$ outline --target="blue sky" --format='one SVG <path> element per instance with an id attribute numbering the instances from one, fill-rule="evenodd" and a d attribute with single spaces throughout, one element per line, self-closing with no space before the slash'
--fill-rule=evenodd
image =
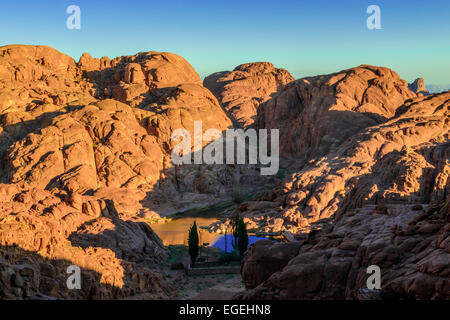
<path id="1" fill-rule="evenodd" d="M 394 69 L 406 80 L 411 81 L 418 77 L 425 77 L 426 84 L 450 84 L 450 0 L 412 0 L 407 1 L 395 0 L 382 1 L 346 0 L 335 1 L 323 0 L 298 1 L 277 0 L 208 1 L 150 0 L 142 1 L 48 0 L 20 1 L 0 1 L 0 45 L 15 44 L 39 44 L 51 46 L 77 59 L 86 51 L 97 57 L 129 55 L 142 51 L 168 51 L 182 55 L 192 64 L 202 77 L 217 71 L 230 70 L 242 63 L 258 61 L 269 61 L 290 71 L 295 78 L 333 72 L 363 64 L 383 65 Z M 81 7 L 81 30 L 70 30 L 66 28 L 66 8 L 73 4 Z M 368 30 L 366 26 L 367 15 L 366 10 L 371 3 L 381 7 L 381 30 Z"/>

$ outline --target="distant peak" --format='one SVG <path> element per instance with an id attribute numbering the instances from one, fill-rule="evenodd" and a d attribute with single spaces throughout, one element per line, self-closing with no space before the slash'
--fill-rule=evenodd
<path id="1" fill-rule="evenodd" d="M 429 95 L 429 92 L 425 85 L 425 83 L 424 78 L 417 78 L 414 82 L 408 85 L 408 88 L 412 91 L 418 94 L 420 93 L 424 95 Z"/>

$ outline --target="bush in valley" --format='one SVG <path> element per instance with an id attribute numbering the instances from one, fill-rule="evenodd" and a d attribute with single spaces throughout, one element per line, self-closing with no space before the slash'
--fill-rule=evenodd
<path id="1" fill-rule="evenodd" d="M 198 257 L 199 253 L 199 237 L 196 223 L 195 220 L 189 231 L 188 242 L 189 250 L 189 254 L 191 259 L 191 263 L 194 265 Z"/>

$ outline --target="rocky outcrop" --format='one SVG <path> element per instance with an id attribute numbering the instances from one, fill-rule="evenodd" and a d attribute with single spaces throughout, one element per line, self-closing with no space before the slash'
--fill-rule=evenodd
<path id="1" fill-rule="evenodd" d="M 77 70 L 76 62 L 70 57 L 59 52 L 52 48 L 44 46 L 32 46 L 12 45 L 6 46 L 0 48 L 0 55 L 1 59 L 0 66 L 0 81 L 1 87 L 5 88 L 14 89 L 38 87 L 43 91 L 47 90 L 62 91 L 71 89 L 76 90 L 75 81 Z"/>
<path id="2" fill-rule="evenodd" d="M 423 78 L 417 78 L 414 82 L 408 85 L 409 89 L 414 92 L 421 95 L 425 96 L 430 94 L 428 90 L 425 85 L 425 82 Z"/>
<path id="3" fill-rule="evenodd" d="M 289 175 L 277 189 L 263 194 L 256 201 L 243 203 L 238 208 L 243 216 L 250 220 L 252 227 L 268 232 L 290 231 L 296 235 L 301 245 L 299 252 L 284 266 L 275 267 L 271 260 L 270 250 L 257 250 L 263 244 L 256 244 L 248 251 L 241 267 L 244 282 L 249 290 L 235 297 L 241 299 L 374 299 L 448 299 L 450 263 L 449 235 L 450 163 L 450 95 L 446 93 L 427 96 L 411 96 L 404 81 L 397 82 L 391 78 L 380 88 L 367 88 L 363 96 L 373 93 L 371 97 L 380 103 L 372 102 L 370 114 L 357 115 L 359 108 L 352 111 L 354 119 L 370 118 L 374 124 L 347 129 L 348 138 L 340 137 L 338 133 L 332 135 L 337 138 L 327 146 L 321 135 L 317 135 L 320 142 L 316 145 L 311 142 L 305 147 L 295 140 L 299 150 L 306 150 L 308 161 L 296 172 Z M 306 105 L 299 104 L 304 88 L 295 82 L 283 88 L 273 103 L 269 101 L 259 109 L 266 114 L 284 104 L 287 111 L 297 110 L 300 119 L 306 121 L 301 114 L 307 114 L 314 105 L 308 104 L 306 109 L 295 109 Z M 374 264 L 381 268 L 381 293 L 367 290 L 367 268 Z M 321 107 L 335 103 L 352 100 L 356 89 L 354 83 L 339 88 L 345 95 L 338 95 L 327 103 L 322 100 L 316 106 Z M 312 97 L 320 97 L 312 83 L 308 85 Z M 294 119 L 294 113 L 284 118 L 273 112 L 271 118 Z M 286 89 L 297 93 L 282 99 Z M 334 130 L 333 121 L 326 118 L 330 127 L 328 131 Z M 305 132 L 304 137 L 309 140 L 315 135 Z M 284 154 L 295 155 L 291 148 Z M 369 83 L 374 84 L 383 82 L 373 79 Z M 253 263 L 254 260 L 261 261 L 257 268 Z M 386 92 L 381 88 L 391 88 Z M 364 70 L 352 70 L 357 73 Z M 264 115 L 261 124 L 265 124 Z M 271 247 L 267 242 L 264 247 Z"/>
<path id="4" fill-rule="evenodd" d="M 428 203 L 443 199 L 445 188 L 449 182 L 449 132 L 450 128 L 449 93 L 426 97 L 420 97 L 410 100 L 396 110 L 396 116 L 383 124 L 372 126 L 353 136 L 323 157 L 313 159 L 301 170 L 288 176 L 281 186 L 270 192 L 263 194 L 257 202 L 273 202 L 264 206 L 264 210 L 253 211 L 245 208 L 250 205 L 242 204 L 242 214 L 253 221 L 266 231 L 275 231 L 288 230 L 294 233 L 310 229 L 313 223 L 367 204 L 390 203 Z"/>
<path id="5" fill-rule="evenodd" d="M 94 197 L 72 193 L 63 200 L 49 191 L 34 189 L 26 190 L 10 185 L 0 185 L 0 283 L 0 299 L 34 299 L 40 295 L 64 299 L 106 299 L 126 297 L 141 294 L 162 298 L 172 296 L 174 289 L 155 268 L 167 255 L 166 249 L 147 224 L 121 220 L 112 202 Z M 67 269 L 71 264 L 82 268 L 82 290 L 70 290 L 67 286 Z"/>
<path id="6" fill-rule="evenodd" d="M 249 288 L 256 287 L 243 293 L 236 297 L 242 299 L 371 299 L 367 292 L 368 266 L 377 265 L 381 271 L 381 291 L 374 295 L 377 299 L 449 299 L 450 285 L 449 275 L 450 271 L 450 213 L 448 204 L 425 207 L 410 207 L 402 205 L 390 205 L 384 208 L 373 206 L 366 206 L 360 209 L 350 210 L 333 224 L 322 230 L 309 235 L 308 239 L 302 244 L 298 254 L 284 267 L 277 269 L 266 281 L 267 272 L 260 272 L 266 267 L 275 270 L 270 263 L 265 265 L 262 250 L 257 259 L 262 262 L 257 268 L 249 262 L 254 259 L 255 250 L 249 250 L 243 264 L 243 279 L 246 284 L 250 282 Z M 279 244 L 280 248 L 291 244 Z M 260 246 L 255 242 L 254 247 Z"/>
<path id="7" fill-rule="evenodd" d="M 259 106 L 264 102 L 271 98 L 282 86 L 294 80 L 287 70 L 275 68 L 270 62 L 247 63 L 239 66 L 232 71 L 221 72 L 215 73 L 205 78 L 204 84 L 217 98 L 224 108 L 230 115 L 236 125 L 240 127 L 247 127 L 253 124 L 255 120 Z"/>
<path id="8" fill-rule="evenodd" d="M 259 107 L 257 125 L 260 128 L 280 130 L 280 155 L 286 157 L 293 157 L 300 166 L 310 159 L 324 155 L 332 149 L 337 147 L 348 138 L 364 129 L 384 122 L 395 115 L 397 109 L 407 100 L 417 96 L 408 89 L 407 82 L 403 80 L 393 71 L 387 68 L 364 65 L 359 67 L 346 70 L 333 74 L 300 79 L 284 86 L 276 96 Z"/>
<path id="9" fill-rule="evenodd" d="M 1 125 L 0 155 L 7 160 L 2 163 L 2 180 L 7 183 L 15 183 L 50 190 L 64 190 L 68 192 L 93 193 L 100 189 L 110 188 L 110 198 L 115 198 L 118 189 L 133 190 L 127 194 L 134 198 L 140 189 L 144 194 L 137 201 L 142 200 L 150 190 L 159 188 L 161 179 L 167 187 L 182 183 L 174 178 L 167 178 L 173 170 L 170 153 L 175 143 L 170 140 L 173 130 L 184 128 L 190 130 L 193 138 L 193 121 L 202 121 L 203 130 L 213 129 L 226 130 L 231 123 L 212 94 L 202 86 L 200 77 L 184 59 L 174 54 L 153 52 L 143 53 L 128 57 L 96 59 L 85 53 L 77 64 L 70 58 L 48 47 L 20 46 L 9 46 L 1 48 L 0 71 L 0 98 Z M 198 168 L 190 168 L 194 177 L 200 174 Z M 134 207 L 134 215 L 138 214 L 142 206 Z M 185 191 L 196 193 L 198 189 L 192 188 Z M 108 192 L 102 190 L 101 194 L 105 196 Z"/>
<path id="10" fill-rule="evenodd" d="M 193 133 L 193 121 L 202 121 L 203 131 L 210 128 L 225 130 L 232 124 L 210 91 L 202 86 L 201 79 L 188 62 L 175 54 L 151 52 L 128 57 L 96 59 L 85 53 L 78 63 L 71 58 L 49 47 L 35 46 L 8 46 L 0 48 L 0 154 L 1 158 L 0 213 L 0 247 L 7 250 L 1 263 L 2 281 L 8 284 L 2 292 L 2 297 L 14 298 L 31 298 L 36 294 L 64 298 L 115 298 L 142 295 L 166 298 L 173 294 L 173 288 L 156 269 L 167 254 L 154 232 L 142 221 L 150 216 L 158 216 L 157 212 L 166 202 L 173 211 L 182 205 L 210 202 L 228 187 L 208 174 L 209 170 L 194 165 L 183 168 L 174 168 L 169 155 L 175 143 L 171 141 L 172 131 L 183 127 Z M 80 266 L 86 279 L 98 279 L 77 294 L 66 295 L 65 282 L 54 283 L 39 274 L 39 263 L 51 263 L 57 271 L 59 280 L 68 276 L 62 266 L 73 264 Z M 35 271 L 32 290 L 25 289 L 19 282 L 10 287 L 11 274 L 23 264 L 21 260 L 9 259 L 10 250 L 16 247 L 34 257 L 30 263 Z M 183 169 L 186 175 L 178 175 Z"/>
<path id="11" fill-rule="evenodd" d="M 240 298 L 357 298 L 365 280 L 365 268 L 372 263 L 386 270 L 382 280 L 384 295 L 393 297 L 448 298 L 448 202 L 443 204 L 450 187 L 449 92 L 425 97 L 408 89 L 408 84 L 390 69 L 365 65 L 329 75 L 293 80 L 289 73 L 268 63 L 244 64 L 232 71 L 210 75 L 203 86 L 197 72 L 182 58 L 171 53 L 150 52 L 112 59 L 105 57 L 98 59 L 84 53 L 79 62 L 51 48 L 39 46 L 8 46 L 0 48 L 0 242 L 0 298 L 63 298 L 88 299 L 140 297 L 169 298 L 175 290 L 158 267 L 168 254 L 158 238 L 144 221 L 225 198 L 237 180 L 245 190 L 259 190 L 278 183 L 276 188 L 263 192 L 258 199 L 235 206 L 251 228 L 269 232 L 291 231 L 299 240 L 288 244 L 258 243 L 249 249 L 242 266 L 244 280 L 249 290 Z M 232 125 L 227 113 L 238 126 L 280 130 L 280 150 L 290 173 L 281 184 L 279 177 L 261 178 L 255 165 L 172 165 L 170 154 L 177 141 L 171 141 L 172 131 L 184 127 L 193 135 L 193 121 L 202 121 L 202 131 L 213 128 L 222 131 Z M 81 291 L 68 291 L 65 281 L 67 267 L 73 264 L 81 266 L 84 284 Z"/>
<path id="12" fill-rule="evenodd" d="M 254 288 L 269 278 L 274 273 L 284 268 L 292 258 L 297 255 L 301 246 L 301 242 L 292 242 L 285 244 L 278 243 L 268 240 L 262 240 L 256 242 L 254 245 L 250 246 L 241 264 L 241 272 L 246 288 Z"/>
<path id="13" fill-rule="evenodd" d="M 49 47 L 39 46 L 16 46 L 0 47 L 0 119 L 1 123 L 0 130 L 0 157 L 4 159 L 4 154 L 11 144 L 39 128 L 54 116 L 65 112 L 65 107 L 72 105 L 83 105 L 95 101 L 93 95 L 95 91 L 94 85 L 79 76 L 77 66 L 73 59 Z"/>
<path id="14" fill-rule="evenodd" d="M 80 59 L 78 66 L 81 73 L 95 83 L 98 97 L 111 98 L 128 104 L 131 106 L 144 106 L 148 102 L 159 99 L 162 94 L 156 89 L 169 88 L 174 88 L 181 84 L 187 83 L 192 84 L 196 84 L 201 86 L 202 82 L 199 76 L 189 63 L 183 58 L 175 54 L 170 53 L 150 52 L 146 52 L 131 56 L 119 57 L 112 60 L 104 56 L 102 59 L 93 58 L 88 54 L 84 54 Z"/>

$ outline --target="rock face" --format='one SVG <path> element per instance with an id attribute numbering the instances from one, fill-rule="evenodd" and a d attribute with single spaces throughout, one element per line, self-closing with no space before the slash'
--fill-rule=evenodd
<path id="1" fill-rule="evenodd" d="M 1 159 L 0 209 L 0 245 L 3 251 L 0 257 L 0 270 L 5 286 L 0 296 L 8 298 L 29 298 L 39 294 L 61 298 L 116 298 L 137 295 L 166 298 L 174 293 L 173 287 L 154 268 L 163 260 L 167 253 L 158 238 L 142 219 L 159 208 L 152 205 L 167 202 L 174 205 L 210 201 L 226 188 L 226 179 L 214 179 L 215 174 L 200 166 L 173 167 L 169 156 L 175 142 L 171 142 L 172 131 L 183 127 L 193 133 L 193 121 L 202 121 L 203 131 L 210 128 L 225 130 L 232 124 L 214 96 L 202 85 L 200 77 L 184 59 L 174 54 L 153 52 L 143 53 L 128 57 L 96 59 L 85 53 L 78 63 L 69 57 L 49 47 L 33 46 L 7 46 L 0 48 L 0 152 Z M 83 278 L 90 284 L 74 295 L 69 295 L 65 286 L 66 267 L 73 263 L 83 269 Z M 33 285 L 25 288 L 19 280 L 10 286 L 12 271 L 21 269 L 24 264 L 21 259 L 28 254 L 34 257 L 28 262 L 34 270 Z M 39 271 L 39 263 L 49 264 L 48 269 L 56 270 L 57 284 Z M 16 249 L 24 254 L 13 255 Z M 187 173 L 180 176 L 179 171 Z"/>
<path id="2" fill-rule="evenodd" d="M 176 54 L 155 52 L 147 52 L 131 56 L 121 57 L 110 60 L 106 57 L 99 59 L 93 58 L 88 54 L 84 54 L 81 58 L 78 64 L 79 68 L 83 75 L 97 84 L 97 95 L 108 98 L 112 98 L 128 104 L 131 106 L 145 105 L 149 102 L 159 99 L 163 94 L 156 89 L 175 88 L 181 84 L 195 84 L 201 86 L 202 82 L 199 76 L 186 60 Z"/>
<path id="3" fill-rule="evenodd" d="M 353 136 L 323 157 L 313 159 L 299 171 L 287 177 L 281 186 L 261 196 L 258 200 L 264 202 L 271 201 L 273 204 L 266 204 L 264 210 L 256 211 L 245 209 L 250 205 L 242 204 L 243 214 L 267 231 L 289 230 L 293 233 L 311 229 L 311 224 L 348 210 L 369 204 L 388 203 L 427 203 L 444 198 L 444 190 L 449 182 L 449 147 L 448 143 L 450 126 L 449 94 L 445 93 L 426 98 L 420 97 L 410 100 L 397 109 L 397 115 L 385 123 L 370 127 Z"/>
<path id="4" fill-rule="evenodd" d="M 449 201 L 446 205 L 432 206 L 424 209 L 410 208 L 400 205 L 389 205 L 387 211 L 371 206 L 349 211 L 333 224 L 302 241 L 299 253 L 284 267 L 280 267 L 276 272 L 274 265 L 262 263 L 256 267 L 250 263 L 255 259 L 255 248 L 248 251 L 242 266 L 244 283 L 251 284 L 250 288 L 257 287 L 241 294 L 235 298 L 247 299 L 368 299 L 367 295 L 364 291 L 368 277 L 367 268 L 373 264 L 381 268 L 381 292 L 377 297 L 383 299 L 449 299 L 450 287 L 450 220 Z M 259 251 L 263 256 L 258 255 L 258 261 L 265 261 L 263 252 Z M 273 272 L 267 280 L 263 280 L 269 271 Z M 270 260 L 271 253 L 267 252 L 266 262 Z M 280 244 L 281 248 L 291 244 Z M 287 249 L 280 248 L 281 253 Z M 261 246 L 255 243 L 254 247 Z M 273 269 L 264 269 L 265 266 Z"/>
<path id="5" fill-rule="evenodd" d="M 111 189 L 110 198 L 121 188 L 135 194 L 140 190 L 143 194 L 138 201 L 145 198 L 145 193 L 161 186 L 161 180 L 169 189 L 171 184 L 179 185 L 178 177 L 171 177 L 172 166 L 170 153 L 175 143 L 170 140 L 173 130 L 184 128 L 190 130 L 192 138 L 194 121 L 201 121 L 204 132 L 210 128 L 225 130 L 232 124 L 212 94 L 202 86 L 200 78 L 192 67 L 182 58 L 174 54 L 151 52 L 128 57 L 95 59 L 85 53 L 78 63 L 49 47 L 10 46 L 1 48 L 0 109 L 2 121 L 0 147 L 0 154 L 6 161 L 2 162 L 2 178 L 5 183 L 13 183 L 50 190 L 61 189 L 67 192 L 92 193 L 104 188 Z M 190 169 L 194 178 L 199 174 L 198 167 Z M 185 191 L 198 192 L 191 183 L 191 188 Z M 99 192 L 105 196 L 108 191 Z"/>
<path id="6" fill-rule="evenodd" d="M 271 244 L 266 242 L 253 245 L 248 251 L 241 267 L 244 282 L 249 290 L 235 297 L 241 299 L 368 299 L 370 295 L 365 292 L 368 266 L 377 264 L 381 269 L 381 298 L 449 299 L 450 251 L 447 244 L 449 238 L 450 164 L 450 94 L 445 93 L 424 97 L 408 90 L 407 84 L 389 69 L 367 66 L 363 66 L 332 75 L 298 80 L 283 87 L 277 95 L 259 107 L 258 124 L 260 128 L 280 128 L 283 154 L 294 159 L 298 167 L 274 190 L 262 194 L 258 200 L 241 204 L 238 209 L 253 227 L 267 232 L 292 231 L 299 240 L 300 251 L 285 265 L 285 261 L 278 266 L 272 260 L 270 248 Z M 287 250 L 281 243 L 278 253 Z"/>
<path id="7" fill-rule="evenodd" d="M 274 273 L 284 268 L 290 260 L 298 254 L 301 244 L 298 242 L 292 242 L 285 244 L 275 243 L 269 240 L 261 240 L 252 245 L 248 250 L 241 265 L 241 273 L 245 282 L 245 286 L 248 288 L 254 288 L 269 278 Z"/>
<path id="8" fill-rule="evenodd" d="M 409 90 L 406 81 L 402 80 L 395 72 L 387 68 L 364 65 L 359 67 L 346 70 L 333 74 L 301 79 L 284 86 L 276 96 L 259 107 L 257 124 L 258 128 L 273 129 L 280 129 L 280 155 L 286 157 L 294 157 L 297 163 L 303 163 L 314 157 L 322 156 L 332 149 L 337 147 L 344 141 L 363 129 L 381 123 L 394 116 L 397 109 L 406 100 L 417 96 Z"/>
<path id="9" fill-rule="evenodd" d="M 121 220 L 111 201 L 106 201 L 93 197 L 74 194 L 63 200 L 48 191 L 33 189 L 29 191 L 18 188 L 14 185 L 0 185 L 0 214 L 0 299 L 35 299 L 41 296 L 65 299 L 102 299 L 123 298 L 143 293 L 154 298 L 167 298 L 173 294 L 174 288 L 154 269 L 154 265 L 162 262 L 167 255 L 166 249 L 147 224 Z M 81 268 L 82 290 L 69 290 L 67 286 L 67 268 L 72 265 L 76 265 Z"/>
<path id="10" fill-rule="evenodd" d="M 217 98 L 224 108 L 230 115 L 237 127 L 248 127 L 254 123 L 258 109 L 261 104 L 269 99 L 284 85 L 294 80 L 287 70 L 275 68 L 270 62 L 261 62 L 244 64 L 237 67 L 232 71 L 221 72 L 215 73 L 205 78 L 204 84 Z"/>
<path id="11" fill-rule="evenodd" d="M 430 94 L 428 90 L 425 85 L 425 82 L 423 78 L 417 78 L 414 82 L 408 85 L 409 89 L 414 92 L 418 94 L 422 94 L 422 95 L 426 96 Z"/>
<path id="12" fill-rule="evenodd" d="M 104 57 L 99 60 L 85 53 L 78 62 L 52 48 L 39 46 L 0 46 L 0 292 L 0 298 L 17 299 L 57 298 L 94 299 L 138 297 L 173 298 L 175 287 L 159 270 L 168 251 L 144 220 L 214 202 L 228 195 L 237 180 L 248 190 L 267 189 L 256 200 L 242 203 L 236 208 L 250 228 L 268 232 L 290 231 L 299 239 L 286 245 L 260 241 L 249 249 L 241 269 L 248 290 L 240 298 L 351 298 L 362 299 L 367 266 L 375 264 L 386 270 L 382 278 L 384 297 L 448 298 L 450 174 L 450 92 L 425 97 L 408 89 L 408 84 L 390 69 L 365 65 L 329 75 L 293 80 L 289 73 L 268 63 L 244 64 L 232 71 L 212 75 L 202 84 L 199 76 L 186 60 L 174 54 L 150 52 L 112 59 Z M 178 141 L 170 141 L 174 129 L 185 128 L 193 135 L 194 121 L 202 121 L 202 130 L 215 129 L 222 131 L 233 125 L 266 129 L 280 129 L 280 151 L 286 162 L 288 175 L 282 182 L 275 176 L 264 180 L 253 165 L 172 165 L 171 152 Z M 82 290 L 67 290 L 67 269 L 71 264 L 81 267 L 83 283 Z"/>
<path id="13" fill-rule="evenodd" d="M 74 81 L 77 73 L 77 67 L 75 61 L 71 58 L 59 52 L 52 48 L 43 46 L 29 46 L 14 45 L 10 46 L 1 47 L 0 52 L 1 59 L 0 76 L 2 87 L 13 89 L 22 88 L 39 87 L 43 90 L 47 89 L 60 90 L 68 90 L 68 88 L 75 89 Z"/>

